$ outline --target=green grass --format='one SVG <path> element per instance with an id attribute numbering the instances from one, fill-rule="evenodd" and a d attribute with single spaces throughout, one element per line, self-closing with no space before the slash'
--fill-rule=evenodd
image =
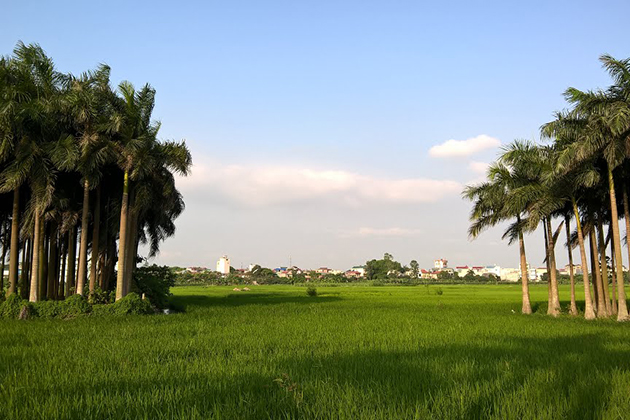
<path id="1" fill-rule="evenodd" d="M 318 297 L 307 296 L 305 287 L 259 286 L 248 292 L 234 292 L 228 287 L 183 287 L 173 289 L 176 304 L 186 307 L 186 313 L 170 315 L 78 318 L 71 320 L 0 321 L 0 419 L 186 418 L 260 419 L 305 418 L 355 419 L 472 418 L 525 419 L 629 418 L 630 414 L 630 325 L 608 320 L 589 322 L 564 316 L 556 320 L 541 314 L 520 316 L 520 287 L 516 286 L 440 286 L 444 294 L 436 295 L 437 287 L 317 287 Z M 547 289 L 536 285 L 532 289 L 532 301 L 546 306 Z M 568 287 L 561 288 L 561 298 L 568 298 Z"/>

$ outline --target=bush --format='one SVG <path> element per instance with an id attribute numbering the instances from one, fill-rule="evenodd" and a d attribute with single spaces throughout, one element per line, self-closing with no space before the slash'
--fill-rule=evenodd
<path id="1" fill-rule="evenodd" d="M 96 304 L 105 304 L 114 303 L 115 299 L 115 291 L 108 292 L 110 291 L 104 291 L 97 286 L 93 293 L 88 296 L 88 302 L 93 305 Z"/>
<path id="2" fill-rule="evenodd" d="M 141 267 L 135 270 L 133 277 L 133 290 L 140 295 L 145 294 L 152 304 L 161 309 L 167 307 L 170 295 L 170 287 L 174 286 L 175 282 L 175 275 L 168 266 L 159 266 L 155 265 Z"/>
<path id="3" fill-rule="evenodd" d="M 316 287 L 310 286 L 309 286 L 306 291 L 306 294 L 311 297 L 316 297 L 318 293 Z"/>
<path id="4" fill-rule="evenodd" d="M 3 301 L 0 305 L 0 318 L 11 319 L 18 319 L 20 315 L 22 308 L 31 306 L 30 302 L 23 300 L 18 294 L 12 294 Z"/>
<path id="5" fill-rule="evenodd" d="M 73 295 L 61 301 L 42 301 L 33 303 L 34 315 L 41 318 L 60 318 L 64 319 L 71 318 L 81 315 L 90 313 L 92 311 L 92 307 L 88 302 L 86 298 L 80 295 Z"/>
<path id="6" fill-rule="evenodd" d="M 118 301 L 111 305 L 109 305 L 110 313 L 116 315 L 138 315 L 155 313 L 150 303 L 147 299 L 143 299 L 137 294 L 132 292 Z"/>
<path id="7" fill-rule="evenodd" d="M 442 288 L 437 288 L 435 292 L 436 294 L 441 296 L 443 293 L 443 292 Z"/>

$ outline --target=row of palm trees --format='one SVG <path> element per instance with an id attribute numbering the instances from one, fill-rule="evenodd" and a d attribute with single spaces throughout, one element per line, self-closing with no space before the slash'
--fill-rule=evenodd
<path id="1" fill-rule="evenodd" d="M 32 301 L 44 299 L 61 299 L 74 293 L 85 295 L 101 290 L 115 290 L 117 300 L 129 293 L 140 243 L 148 243 L 150 256 L 158 253 L 160 242 L 175 232 L 174 220 L 184 209 L 182 197 L 175 186 L 174 173 L 186 175 L 191 168 L 191 155 L 184 142 L 160 141 L 156 138 L 161 125 L 151 119 L 156 91 L 148 84 L 137 91 L 130 82 L 122 82 L 115 91 L 110 85 L 110 68 L 103 64 L 78 76 L 57 71 L 51 58 L 37 45 L 24 45 L 20 41 L 10 56 L 0 58 L 0 240 L 2 244 L 2 273 L 7 252 L 9 256 L 8 295 L 18 293 Z M 0 291 L 4 279 L 0 275 Z"/>
<path id="2" fill-rule="evenodd" d="M 490 165 L 485 182 L 465 187 L 463 196 L 473 201 L 469 234 L 474 239 L 486 228 L 506 221 L 510 223 L 503 237 L 519 244 L 522 290 L 522 312 L 528 314 L 532 312 L 529 296 L 526 254 L 523 233 L 532 231 L 541 226 L 544 232 L 547 270 L 549 274 L 548 301 L 548 314 L 555 316 L 561 313 L 556 266 L 555 246 L 564 226 L 570 270 L 571 290 L 569 314 L 578 315 L 575 294 L 574 266 L 572 251 L 575 247 L 579 248 L 585 298 L 584 317 L 590 319 L 616 315 L 619 321 L 629 320 L 624 283 L 622 260 L 622 241 L 619 224 L 622 215 L 626 225 L 626 232 L 630 232 L 630 210 L 628 200 L 628 188 L 630 184 L 630 59 L 618 60 L 605 54 L 599 58 L 612 80 L 612 85 L 606 89 L 583 91 L 573 88 L 566 89 L 565 97 L 569 105 L 567 110 L 555 113 L 554 120 L 542 125 L 541 136 L 551 141 L 543 145 L 525 141 L 516 141 L 504 148 L 498 160 Z M 630 261 L 630 247 L 626 248 Z"/>

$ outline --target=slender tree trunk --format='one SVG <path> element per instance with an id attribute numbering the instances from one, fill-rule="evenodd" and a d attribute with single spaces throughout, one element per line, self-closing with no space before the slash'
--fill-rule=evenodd
<path id="1" fill-rule="evenodd" d="M 126 271 L 127 287 L 126 294 L 130 293 L 133 280 L 133 273 L 136 267 L 138 237 L 137 227 L 138 215 L 136 210 L 132 208 L 129 212 L 128 235 L 127 233 L 128 253 L 126 259 Z"/>
<path id="2" fill-rule="evenodd" d="M 598 317 L 608 317 L 609 315 L 605 304 L 601 274 L 598 255 L 597 254 L 597 245 L 595 237 L 595 225 L 589 235 L 592 259 L 592 271 L 595 275 L 595 286 L 597 293 L 596 297 L 597 303 L 597 313 Z"/>
<path id="3" fill-rule="evenodd" d="M 83 295 L 87 272 L 87 259 L 88 237 L 88 226 L 89 204 L 89 183 L 86 179 L 84 183 L 84 190 L 82 214 L 81 235 L 80 239 L 79 260 L 76 293 L 82 295 Z"/>
<path id="4" fill-rule="evenodd" d="M 28 276 L 30 264 L 31 264 L 30 260 L 31 256 L 30 249 L 31 245 L 31 239 L 26 238 L 22 250 L 22 259 L 21 257 L 22 267 L 20 275 L 19 290 L 20 296 L 24 299 L 28 299 L 29 295 L 29 276 Z"/>
<path id="5" fill-rule="evenodd" d="M 50 238 L 48 265 L 47 279 L 48 283 L 47 290 L 47 298 L 50 300 L 56 299 L 56 275 L 57 271 L 56 267 L 58 255 L 57 234 L 57 226 L 56 222 L 51 222 L 50 231 Z"/>
<path id="6" fill-rule="evenodd" d="M 66 281 L 66 296 L 70 296 L 70 295 L 75 287 L 76 251 L 76 245 L 77 239 L 76 235 L 77 231 L 75 226 L 73 224 L 70 228 L 68 235 L 68 259 Z"/>
<path id="7" fill-rule="evenodd" d="M 19 251 L 19 204 L 20 196 L 19 192 L 20 188 L 18 186 L 14 191 L 11 230 L 11 240 L 9 270 L 9 284 L 8 295 L 15 293 L 17 288 L 19 267 L 18 263 Z"/>
<path id="8" fill-rule="evenodd" d="M 625 321 L 629 320 L 624 284 L 621 247 L 616 195 L 613 175 L 612 170 L 608 166 L 609 192 L 611 211 L 611 222 L 613 229 L 613 233 L 615 257 L 617 276 L 618 309 L 617 316 L 617 321 Z M 624 210 L 625 213 L 630 210 Z M 627 207 L 624 202 L 624 207 Z"/>
<path id="9" fill-rule="evenodd" d="M 603 231 L 603 219 L 600 217 L 597 224 L 598 240 L 599 244 L 600 260 L 601 273 L 603 289 L 603 294 L 604 296 L 606 309 L 609 315 L 612 315 L 612 308 L 610 300 L 609 288 L 608 273 L 606 257 L 606 246 Z"/>
<path id="10" fill-rule="evenodd" d="M 92 254 L 90 272 L 89 293 L 93 294 L 96 286 L 97 266 L 99 259 L 99 249 L 100 227 L 100 185 L 98 185 L 96 189 L 96 198 L 94 206 L 93 231 L 92 240 Z"/>
<path id="11" fill-rule="evenodd" d="M 527 262 L 526 257 L 524 240 L 523 236 L 522 231 L 519 230 L 518 237 L 519 235 L 519 248 L 520 258 L 521 272 L 522 294 L 522 314 L 532 314 L 528 284 L 528 277 Z M 520 218 L 521 217 L 517 216 L 517 221 L 520 222 Z"/>
<path id="12" fill-rule="evenodd" d="M 570 314 L 573 316 L 577 316 L 578 314 L 575 295 L 575 285 L 574 270 L 572 252 L 571 236 L 570 223 L 570 216 L 567 214 L 565 217 L 565 226 L 567 238 L 567 245 L 569 265 L 570 282 L 571 292 Z"/>
<path id="13" fill-rule="evenodd" d="M 599 277 L 599 273 L 595 269 L 595 258 L 592 245 L 588 254 L 590 258 L 591 276 L 593 287 L 592 291 L 593 293 L 593 300 L 595 312 L 597 313 L 598 307 L 597 303 L 598 301 L 598 289 L 597 285 L 600 283 L 598 281 Z M 590 234 L 586 234 L 589 236 L 585 239 L 590 243 Z"/>
<path id="14" fill-rule="evenodd" d="M 578 207 L 574 198 L 572 196 L 572 201 L 574 213 L 576 220 L 578 239 L 580 249 L 582 270 L 583 276 L 585 299 L 585 319 L 591 320 L 595 318 L 595 313 L 593 307 L 593 302 L 591 298 L 588 270 L 587 258 L 581 224 Z"/>
<path id="15" fill-rule="evenodd" d="M 551 283 L 550 275 L 549 252 L 549 243 L 545 219 L 543 218 L 542 226 L 544 239 L 545 259 L 547 277 L 548 305 L 548 314 L 552 305 L 551 300 L 552 302 Z"/>
<path id="16" fill-rule="evenodd" d="M 123 194 L 121 207 L 120 226 L 118 260 L 117 287 L 116 288 L 116 302 L 127 294 L 125 292 L 127 286 L 125 282 L 125 275 L 127 247 L 127 233 L 129 190 L 129 182 L 128 171 L 125 171 L 124 175 Z"/>
<path id="17" fill-rule="evenodd" d="M 62 246 L 61 259 L 60 270 L 59 274 L 60 276 L 58 297 L 60 298 L 68 296 L 65 292 L 66 289 L 65 284 L 67 257 L 68 244 L 69 236 L 69 231 L 64 235 L 66 239 L 61 242 L 66 244 Z"/>
<path id="18" fill-rule="evenodd" d="M 4 237 L 2 243 L 3 247 L 2 248 L 2 255 L 0 263 L 0 292 L 4 291 L 4 280 L 5 262 L 7 251 L 9 247 L 7 246 L 8 238 L 8 231 L 5 226 L 4 233 L 0 228 L 0 234 L 3 234 Z M 5 224 L 1 222 L 0 227 L 1 227 Z"/>
<path id="19" fill-rule="evenodd" d="M 39 248 L 43 238 L 41 238 L 42 234 L 41 230 L 41 217 L 38 210 L 36 208 L 35 215 L 33 241 L 33 250 L 31 274 L 31 279 L 29 301 L 34 302 L 39 301 L 39 259 L 40 255 Z"/>
<path id="20" fill-rule="evenodd" d="M 612 228 L 613 227 L 609 226 L 609 235 L 611 239 L 611 262 L 612 292 L 612 308 L 613 314 L 617 314 L 617 307 L 616 290 L 617 286 L 616 277 L 616 270 L 613 268 L 615 267 L 614 240 L 611 233 Z"/>
<path id="21" fill-rule="evenodd" d="M 42 243 L 40 246 L 40 265 L 39 263 L 40 271 L 40 298 L 44 299 L 47 295 L 47 282 L 48 260 L 48 250 L 49 246 L 48 235 L 48 228 L 47 224 L 43 218 L 41 225 L 42 231 L 42 237 L 41 239 Z"/>
<path id="22" fill-rule="evenodd" d="M 550 270 L 549 274 L 549 278 L 551 295 L 550 304 L 548 307 L 548 315 L 557 316 L 560 314 L 560 307 L 558 287 L 556 270 L 555 249 L 553 235 L 550 218 L 546 218 L 546 227 L 548 239 L 548 249 L 547 258 Z"/>

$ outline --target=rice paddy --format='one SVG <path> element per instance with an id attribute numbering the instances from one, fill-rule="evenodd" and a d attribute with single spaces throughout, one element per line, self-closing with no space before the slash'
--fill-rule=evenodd
<path id="1" fill-rule="evenodd" d="M 532 286 L 532 301 L 539 311 L 531 316 L 520 315 L 520 286 L 491 285 L 431 286 L 407 287 L 317 287 L 318 297 L 307 296 L 305 286 L 253 286 L 251 291 L 234 292 L 230 287 L 174 287 L 174 302 L 187 311 L 170 315 L 111 317 L 86 317 L 69 320 L 0 321 L 0 418 L 13 419 L 177 419 L 289 419 L 293 418 L 320 419 L 467 419 L 474 418 L 523 419 L 628 418 L 630 411 L 630 325 L 608 320 L 589 322 L 564 315 L 556 320 L 543 314 L 548 292 L 544 286 Z M 568 298 L 568 288 L 561 288 L 561 297 Z"/>

